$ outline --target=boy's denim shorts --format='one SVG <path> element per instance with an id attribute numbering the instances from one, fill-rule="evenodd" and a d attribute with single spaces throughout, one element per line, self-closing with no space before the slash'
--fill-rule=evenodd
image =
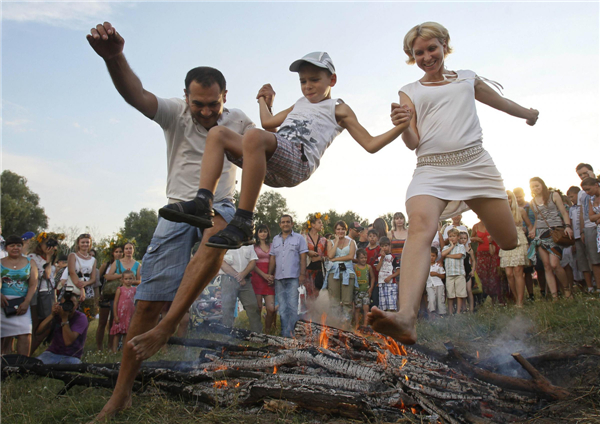
<path id="1" fill-rule="evenodd" d="M 194 245 L 201 240 L 201 230 L 185 223 L 175 223 L 159 217 L 156 229 L 142 261 L 141 282 L 136 291 L 135 300 L 152 301 L 172 301 L 174 298 L 191 257 L 191 251 Z M 235 208 L 232 200 L 226 199 L 212 205 L 214 211 L 229 223 L 234 216 Z"/>

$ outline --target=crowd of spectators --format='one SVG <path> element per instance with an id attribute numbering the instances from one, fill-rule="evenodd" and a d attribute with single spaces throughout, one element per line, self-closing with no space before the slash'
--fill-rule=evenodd
<path id="1" fill-rule="evenodd" d="M 190 309 L 189 324 L 193 326 L 204 320 L 216 321 L 232 327 L 240 309 L 246 311 L 251 331 L 273 333 L 279 315 L 282 335 L 293 336 L 294 325 L 299 318 L 315 318 L 315 312 L 325 312 L 341 325 L 367 330 L 367 314 L 374 305 L 389 312 L 398 310 L 398 287 L 403 247 L 408 237 L 409 223 L 400 211 L 393 215 L 390 230 L 384 218 L 377 218 L 371 225 L 340 221 L 333 226 L 334 234 L 323 234 L 324 222 L 329 218 L 318 213 L 312 214 L 304 225 L 296 225 L 289 214 L 279 217 L 280 233 L 272 237 L 266 222 L 256 227 L 254 245 L 228 251 L 224 258 L 220 273 Z M 538 284 L 541 297 L 553 300 L 573 298 L 574 291 L 592 294 L 599 291 L 600 273 L 600 187 L 591 165 L 582 162 L 575 168 L 581 184 L 569 187 L 565 196 L 559 189 L 550 189 L 540 177 L 530 179 L 531 202 L 525 202 L 525 189 L 507 190 L 508 201 L 518 233 L 518 247 L 508 251 L 500 250 L 481 220 L 470 229 L 461 222 L 462 215 L 453 216 L 450 223 L 440 223 L 431 245 L 429 278 L 422 299 L 421 316 L 430 318 L 476 311 L 479 303 L 489 297 L 492 303 L 520 308 L 535 298 L 533 285 Z M 82 355 L 90 319 L 97 318 L 96 347 L 101 351 L 108 331 L 108 347 L 115 352 L 120 348 L 135 307 L 133 299 L 143 266 L 133 258 L 134 243 L 111 244 L 107 262 L 98 267 L 90 234 L 82 234 L 76 239 L 73 252 L 66 256 L 58 256 L 58 243 L 65 238 L 62 234 L 28 232 L 21 236 L 12 235 L 1 240 L 2 310 L 1 333 L 3 354 L 15 352 L 29 356 L 45 341 L 51 344 L 38 358 L 45 363 L 78 363 Z M 318 300 L 326 297 L 326 311 Z"/>

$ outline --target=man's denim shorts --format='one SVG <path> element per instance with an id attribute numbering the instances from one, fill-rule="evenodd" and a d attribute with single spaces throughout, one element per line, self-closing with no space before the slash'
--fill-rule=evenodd
<path id="1" fill-rule="evenodd" d="M 158 223 L 149 246 L 142 260 L 141 283 L 137 288 L 135 300 L 154 301 L 172 301 L 174 298 L 188 264 L 191 258 L 191 251 L 194 245 L 201 240 L 201 231 L 197 228 L 184 223 L 176 223 L 159 218 Z M 229 223 L 233 217 L 236 210 L 231 200 L 225 199 L 213 205 L 214 211 Z"/>

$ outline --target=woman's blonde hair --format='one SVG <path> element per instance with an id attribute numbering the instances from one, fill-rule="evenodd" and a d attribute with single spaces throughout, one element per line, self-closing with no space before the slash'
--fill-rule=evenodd
<path id="1" fill-rule="evenodd" d="M 513 192 L 509 190 L 506 190 L 507 195 L 510 200 L 510 207 L 513 218 L 514 221 L 516 226 L 521 226 L 523 222 L 523 219 L 518 206 L 516 198 Z"/>
<path id="2" fill-rule="evenodd" d="M 441 43 L 446 44 L 446 48 L 444 52 L 444 59 L 449 54 L 453 52 L 453 50 L 450 46 L 450 38 L 448 30 L 440 24 L 435 22 L 426 22 L 411 28 L 404 38 L 404 42 L 403 47 L 404 51 L 409 58 L 406 63 L 410 65 L 415 64 L 415 60 L 413 54 L 413 44 L 418 37 L 428 40 L 435 38 Z"/>

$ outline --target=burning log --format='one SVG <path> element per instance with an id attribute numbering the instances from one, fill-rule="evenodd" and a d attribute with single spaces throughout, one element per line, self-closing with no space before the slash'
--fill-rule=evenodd
<path id="1" fill-rule="evenodd" d="M 368 338 L 339 329 L 315 323 L 299 321 L 295 326 L 295 339 L 267 335 L 210 324 L 205 329 L 250 342 L 252 346 L 208 340 L 171 338 L 170 343 L 203 348 L 200 360 L 189 362 L 162 361 L 145 363 L 136 378 L 136 388 L 142 389 L 150 385 L 155 389 L 210 405 L 228 406 L 235 403 L 245 406 L 261 404 L 266 399 L 279 399 L 310 410 L 362 420 L 380 416 L 392 421 L 406 414 L 430 414 L 430 418 L 450 423 L 479 422 L 503 422 L 523 418 L 537 409 L 540 397 L 553 398 L 563 390 L 550 385 L 542 391 L 536 384 L 544 381 L 538 377 L 538 382 L 518 379 L 522 385 L 490 384 L 491 379 L 471 366 L 451 346 L 451 352 L 459 361 L 461 369 L 454 369 L 417 349 L 405 347 L 382 335 L 374 333 Z M 84 384 L 112 387 L 117 372 L 116 367 L 88 364 L 54 366 L 34 365 L 2 366 L 2 375 L 32 373 L 62 379 L 67 385 Z M 76 373 L 90 373 L 105 377 L 92 380 L 78 379 Z"/>

